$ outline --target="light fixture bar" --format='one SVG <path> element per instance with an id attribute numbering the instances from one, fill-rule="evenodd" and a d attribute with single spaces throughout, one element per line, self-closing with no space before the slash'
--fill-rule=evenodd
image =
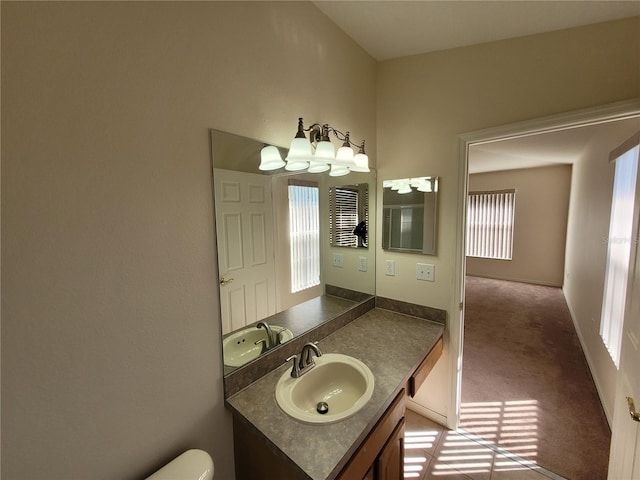
<path id="1" fill-rule="evenodd" d="M 298 119 L 298 129 L 284 161 L 277 148 L 269 145 L 262 149 L 261 154 L 260 170 L 273 170 L 284 167 L 288 171 L 306 171 L 310 173 L 319 173 L 330 170 L 330 176 L 338 176 L 345 175 L 352 171 L 357 172 L 369 172 L 368 157 L 365 152 L 363 139 L 360 145 L 351 142 L 349 132 L 343 133 L 327 124 L 322 125 L 315 123 L 304 129 L 303 117 Z M 330 140 L 331 133 L 344 144 L 336 151 Z M 309 139 L 306 138 L 305 132 L 309 132 Z M 357 155 L 352 147 L 358 148 Z"/>

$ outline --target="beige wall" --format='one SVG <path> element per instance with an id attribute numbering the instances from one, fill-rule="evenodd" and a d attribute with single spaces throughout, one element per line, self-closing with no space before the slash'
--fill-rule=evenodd
<path id="1" fill-rule="evenodd" d="M 460 274 L 456 269 L 456 234 L 458 205 L 463 196 L 458 184 L 460 174 L 457 152 L 457 136 L 463 133 L 640 96 L 640 72 L 636 63 L 640 56 L 640 17 L 624 20 L 386 61 L 378 65 L 378 184 L 387 179 L 431 175 L 440 176 L 438 253 L 434 257 L 377 251 L 376 288 L 378 295 L 443 308 L 448 311 L 450 323 L 446 335 L 447 340 L 460 338 L 458 303 L 455 293 Z M 447 417 L 453 406 L 449 401 L 456 360 L 450 357 L 448 341 L 444 356 L 421 391 L 418 399 L 424 407 L 438 415 Z M 415 280 L 415 263 L 425 261 L 435 264 L 435 283 Z M 386 259 L 396 260 L 396 277 L 385 276 L 383 266 Z"/>
<path id="2" fill-rule="evenodd" d="M 571 165 L 559 165 L 550 167 L 532 168 L 469 175 L 469 191 L 487 191 L 516 188 L 513 250 L 512 261 L 468 257 L 466 261 L 466 274 L 472 275 L 553 286 L 562 286 L 564 266 L 564 258 L 571 179 Z"/>
<path id="3" fill-rule="evenodd" d="M 606 414 L 610 422 L 613 418 L 614 398 L 617 370 L 599 334 L 604 284 L 612 191 L 615 166 L 609 162 L 609 152 L 620 145 L 635 132 L 640 130 L 640 118 L 621 125 L 609 125 L 606 132 L 592 140 L 573 169 L 571 203 L 567 233 L 566 263 L 564 278 L 564 292 Z"/>
<path id="4" fill-rule="evenodd" d="M 189 447 L 201 447 L 213 454 L 217 480 L 233 479 L 230 417 L 223 404 L 217 276 L 213 230 L 208 128 L 215 128 L 283 145 L 295 134 L 297 116 L 350 129 L 354 138 L 366 138 L 371 158 L 375 161 L 375 62 L 308 3 L 115 3 L 2 2 L 2 476 L 8 479 L 141 478 Z"/>

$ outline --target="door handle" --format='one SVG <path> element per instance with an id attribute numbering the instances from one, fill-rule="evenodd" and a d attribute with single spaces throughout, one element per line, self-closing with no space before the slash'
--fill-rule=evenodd
<path id="1" fill-rule="evenodd" d="M 226 279 L 223 277 L 221 277 L 219 282 L 221 286 L 223 286 L 227 284 L 232 282 L 235 279 L 231 278 Z"/>
<path id="2" fill-rule="evenodd" d="M 640 412 L 636 411 L 635 408 L 634 402 L 632 397 L 626 397 L 626 398 L 628 405 L 630 415 L 633 420 L 637 422 L 640 422 Z"/>

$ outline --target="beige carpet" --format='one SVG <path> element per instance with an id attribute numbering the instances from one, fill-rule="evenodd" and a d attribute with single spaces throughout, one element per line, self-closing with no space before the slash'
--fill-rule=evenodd
<path id="1" fill-rule="evenodd" d="M 606 480 L 610 440 L 610 431 L 566 304 L 562 290 L 557 288 L 473 277 L 467 277 L 466 284 L 465 329 L 461 419 L 461 428 L 484 438 L 528 461 L 533 462 L 570 480 Z"/>

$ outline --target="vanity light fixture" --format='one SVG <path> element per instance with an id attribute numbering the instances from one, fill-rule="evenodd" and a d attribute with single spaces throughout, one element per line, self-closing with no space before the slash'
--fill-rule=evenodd
<path id="1" fill-rule="evenodd" d="M 260 170 L 273 170 L 284 167 L 288 171 L 306 171 L 310 173 L 321 173 L 329 170 L 329 176 L 341 176 L 353 172 L 369 172 L 368 158 L 364 148 L 365 144 L 364 139 L 359 146 L 351 141 L 349 132 L 343 133 L 327 124 L 321 125 L 316 123 L 305 129 L 303 122 L 303 118 L 299 118 L 297 134 L 291 143 L 289 151 L 284 162 L 276 146 L 265 146 L 261 152 Z M 331 133 L 344 144 L 336 151 L 330 137 Z M 353 147 L 357 147 L 359 152 L 355 154 Z M 306 138 L 305 132 L 309 132 L 309 139 Z"/>
<path id="2" fill-rule="evenodd" d="M 413 187 L 418 191 L 427 193 L 432 192 L 437 192 L 438 188 L 437 183 L 437 177 L 417 177 L 415 178 L 409 178 L 383 181 L 383 188 L 389 188 L 399 194 L 404 194 L 411 193 Z"/>

